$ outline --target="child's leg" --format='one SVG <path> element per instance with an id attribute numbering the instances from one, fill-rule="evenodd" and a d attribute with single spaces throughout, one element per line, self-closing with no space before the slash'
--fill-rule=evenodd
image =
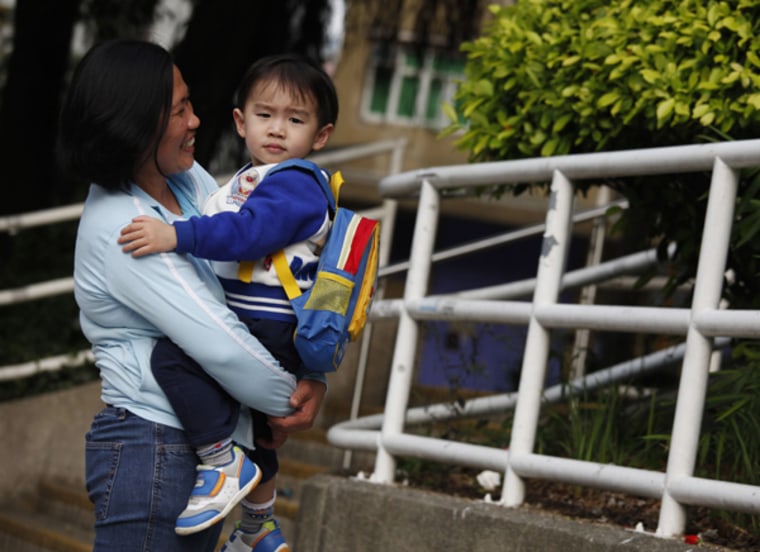
<path id="1" fill-rule="evenodd" d="M 241 519 L 237 528 L 223 547 L 221 552 L 290 552 L 289 548 L 280 529 L 279 524 L 274 515 L 274 506 L 276 498 L 276 476 L 256 487 L 241 503 L 242 509 Z"/>
<path id="2" fill-rule="evenodd" d="M 223 552 L 288 552 L 289 548 L 280 530 L 279 525 L 274 515 L 274 507 L 276 496 L 276 475 L 279 468 L 279 464 L 276 450 L 264 448 L 260 446 L 255 450 L 250 452 L 249 457 L 259 465 L 263 473 L 262 482 L 248 494 L 246 498 L 241 502 L 242 510 L 241 518 L 236 530 L 222 549 Z M 261 413 L 252 411 L 254 426 L 257 435 L 262 435 L 261 424 L 266 424 L 266 417 Z"/>
<path id="3" fill-rule="evenodd" d="M 237 423 L 240 406 L 198 364 L 168 339 L 160 339 L 154 348 L 151 360 L 151 365 L 154 376 L 166 395 L 178 418 L 183 425 L 189 441 L 197 450 L 201 463 L 197 468 L 197 480 L 189 498 L 187 507 L 178 517 L 175 530 L 179 535 L 191 534 L 209 527 L 224 518 L 260 481 L 263 472 L 245 454 L 240 448 L 234 446 L 230 437 Z"/>
<path id="4" fill-rule="evenodd" d="M 276 476 L 254 488 L 241 503 L 242 507 L 242 516 L 239 528 L 245 532 L 253 534 L 258 533 L 262 527 L 266 522 L 274 520 L 274 505 L 276 497 Z"/>
<path id="5" fill-rule="evenodd" d="M 279 462 L 276 450 L 257 446 L 256 450 L 249 452 L 249 457 L 260 467 L 263 473 L 261 483 L 254 489 L 249 494 L 241 504 L 243 508 L 240 528 L 243 532 L 253 534 L 258 533 L 264 523 L 274 519 L 274 504 L 276 496 L 276 476 L 279 470 Z M 271 431 L 267 423 L 266 416 L 260 412 L 252 410 L 251 415 L 253 423 L 254 435 L 266 438 L 271 437 Z"/>
<path id="6" fill-rule="evenodd" d="M 222 552 L 289 552 L 289 548 L 285 541 L 274 515 L 274 507 L 276 496 L 276 475 L 279 469 L 279 464 L 276 450 L 258 446 L 248 456 L 259 466 L 263 473 L 261 483 L 241 502 L 242 516 L 238 526 L 222 549 Z M 302 364 L 293 343 L 294 324 L 264 319 L 243 319 L 251 332 L 261 343 L 280 363 L 287 370 L 293 372 Z M 251 410 L 255 438 L 272 438 L 265 414 Z"/>
<path id="7" fill-rule="evenodd" d="M 166 395 L 175 413 L 182 424 L 190 444 L 197 448 L 207 446 L 230 437 L 237 424 L 240 405 L 230 397 L 218 383 L 201 368 L 199 364 L 187 355 L 169 339 L 163 338 L 157 341 L 151 356 L 151 366 L 154 377 Z"/>

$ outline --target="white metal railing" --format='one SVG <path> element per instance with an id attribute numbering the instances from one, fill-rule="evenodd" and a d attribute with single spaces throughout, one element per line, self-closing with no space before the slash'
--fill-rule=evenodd
<path id="1" fill-rule="evenodd" d="M 714 346 L 720 346 L 730 337 L 760 338 L 760 311 L 720 310 L 720 298 L 737 188 L 739 169 L 760 166 L 760 139 L 735 142 L 552 157 L 432 168 L 390 176 L 380 181 L 381 194 L 394 199 L 420 194 L 403 300 L 376 302 L 372 318 L 397 317 L 399 321 L 384 414 L 339 423 L 328 430 L 328 441 L 337 446 L 378 452 L 371 481 L 388 484 L 394 480 L 395 455 L 429 459 L 452 464 L 504 471 L 505 475 L 501 504 L 516 507 L 524 501 L 526 478 L 541 478 L 659 498 L 661 506 L 657 536 L 670 537 L 684 533 L 687 505 L 698 505 L 760 514 L 760 487 L 693 477 L 709 368 Z M 574 180 L 709 171 L 713 173 L 691 307 L 687 309 L 601 305 L 570 305 L 558 303 L 559 292 L 572 274 L 563 274 L 574 208 Z M 616 367 L 575 380 L 570 387 L 587 388 L 595 381 L 613 382 L 622 373 L 670 361 L 681 361 L 681 375 L 666 472 L 660 472 L 534 454 L 534 448 L 540 405 L 561 391 L 557 388 L 543 389 L 548 356 L 550 329 L 559 327 L 608 331 L 659 333 L 685 336 L 685 343 L 628 366 Z M 468 189 L 484 185 L 551 181 L 543 243 L 536 278 L 531 282 L 532 302 L 502 300 L 527 283 L 505 284 L 501 290 L 480 290 L 443 297 L 427 296 L 441 192 L 451 188 Z M 452 409 L 450 404 L 407 410 L 418 336 L 418 321 L 422 319 L 479 320 L 526 324 L 528 328 L 518 392 L 476 399 Z M 405 433 L 405 425 L 460 416 L 503 412 L 514 407 L 509 451 Z"/>
<path id="2" fill-rule="evenodd" d="M 316 163 L 327 166 L 331 166 L 350 161 L 381 155 L 389 155 L 387 170 L 390 175 L 400 172 L 407 141 L 404 137 L 351 146 L 337 150 L 323 152 L 309 157 Z M 0 217 L 0 232 L 6 232 L 12 235 L 20 230 L 79 219 L 82 214 L 83 203 L 40 211 Z M 68 367 L 80 366 L 87 362 L 92 362 L 92 354 L 88 349 L 71 355 L 59 355 L 13 365 L 0 366 L 0 381 L 8 381 L 32 376 L 42 372 L 55 371 Z M 72 293 L 74 288 L 73 278 L 66 277 L 10 289 L 0 290 L 0 306 L 35 300 L 58 295 Z M 387 265 L 390 253 L 389 248 L 391 243 L 396 214 L 396 200 L 385 199 L 380 206 L 364 211 L 366 215 L 381 220 L 381 235 L 380 266 Z M 368 360 L 366 351 L 370 337 L 369 331 L 362 343 L 362 353 L 359 361 L 357 382 L 363 381 Z M 354 392 L 354 401 L 356 404 L 361 393 L 361 388 L 358 384 Z M 220 184 L 226 182 L 231 175 L 223 175 L 217 178 Z M 354 409 L 358 412 L 358 402 Z"/>

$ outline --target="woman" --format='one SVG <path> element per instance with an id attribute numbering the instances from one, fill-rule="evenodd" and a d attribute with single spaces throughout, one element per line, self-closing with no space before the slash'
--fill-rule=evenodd
<path id="1" fill-rule="evenodd" d="M 200 123 L 189 99 L 188 88 L 167 51 L 151 43 L 124 39 L 106 42 L 92 48 L 77 67 L 61 112 L 59 147 L 60 165 L 72 176 L 92 183 L 80 222 L 75 251 L 74 281 L 83 332 L 91 343 L 102 382 L 102 399 L 106 406 L 94 419 L 86 444 L 86 474 L 88 491 L 95 506 L 95 551 L 213 551 L 218 541 L 221 523 L 192 536 L 176 536 L 175 523 L 195 483 L 197 458 L 166 398 L 151 375 L 150 356 L 157 337 L 166 336 L 197 361 L 236 400 L 269 415 L 274 437 L 267 446 L 281 445 L 287 432 L 310 428 L 325 393 L 324 381 L 304 379 L 298 382 L 277 363 L 224 304 L 224 294 L 207 261 L 170 253 L 137 258 L 123 252 L 117 242 L 120 230 L 136 216 L 147 213 L 171 221 L 199 213 L 199 206 L 218 185 L 194 160 L 194 138 Z M 242 408 L 234 440 L 253 448 L 250 419 Z"/>

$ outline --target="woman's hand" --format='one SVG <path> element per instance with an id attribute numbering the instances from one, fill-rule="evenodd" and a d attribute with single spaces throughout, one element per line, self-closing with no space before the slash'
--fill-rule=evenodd
<path id="1" fill-rule="evenodd" d="M 279 431 L 285 434 L 310 429 L 319 411 L 326 392 L 326 385 L 322 382 L 311 380 L 300 380 L 297 384 L 297 388 L 289 400 L 294 412 L 286 417 L 269 417 L 269 424 L 275 436 Z"/>

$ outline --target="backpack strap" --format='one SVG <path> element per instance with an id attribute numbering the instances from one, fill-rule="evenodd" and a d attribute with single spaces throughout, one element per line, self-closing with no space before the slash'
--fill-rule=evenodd
<path id="1" fill-rule="evenodd" d="M 337 172 L 331 176 L 329 183 L 324 173 L 315 163 L 302 159 L 295 158 L 281 162 L 266 174 L 270 175 L 276 172 L 290 168 L 296 168 L 311 172 L 319 184 L 327 200 L 330 213 L 333 217 L 337 208 L 337 200 L 343 181 L 341 173 Z M 290 301 L 303 294 L 291 271 L 283 250 L 272 253 L 272 261 L 279 279 Z"/>
<path id="2" fill-rule="evenodd" d="M 300 296 L 302 292 L 295 279 L 290 268 L 283 250 L 280 250 L 272 255 L 272 261 L 279 279 L 290 301 Z"/>
<path id="3" fill-rule="evenodd" d="M 297 168 L 312 173 L 319 184 L 327 200 L 330 213 L 334 214 L 337 208 L 337 201 L 339 189 L 342 184 L 342 176 L 339 177 L 340 183 L 331 176 L 329 181 L 322 169 L 314 163 L 310 161 L 298 158 L 294 158 L 282 162 L 269 170 L 268 175 L 290 168 Z M 337 181 L 333 185 L 333 180 Z"/>

